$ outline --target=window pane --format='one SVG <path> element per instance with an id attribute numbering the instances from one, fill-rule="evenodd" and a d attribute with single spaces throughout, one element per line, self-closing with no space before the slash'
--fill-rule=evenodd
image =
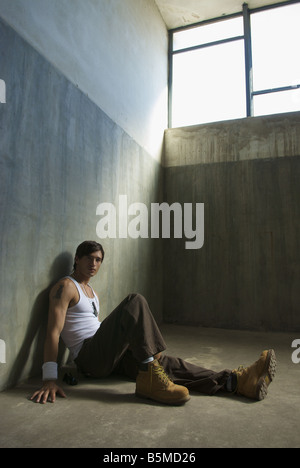
<path id="1" fill-rule="evenodd" d="M 244 35 L 243 26 L 243 17 L 239 17 L 229 20 L 225 20 L 178 32 L 173 34 L 173 49 L 174 51 L 194 46 L 208 43 L 233 37 Z"/>
<path id="2" fill-rule="evenodd" d="M 267 115 L 286 112 L 292 112 L 300 110 L 300 89 L 286 91 L 254 96 L 254 116 Z"/>
<path id="3" fill-rule="evenodd" d="M 192 125 L 216 121 L 246 117 L 245 90 L 244 44 L 244 40 L 233 42 L 175 55 L 173 65 L 173 118 L 172 127 Z"/>
<path id="4" fill-rule="evenodd" d="M 300 66 L 299 55 L 300 33 L 300 4 L 296 4 L 256 13 L 251 14 L 252 43 L 253 61 L 253 79 L 254 91 L 276 88 L 300 83 Z"/>

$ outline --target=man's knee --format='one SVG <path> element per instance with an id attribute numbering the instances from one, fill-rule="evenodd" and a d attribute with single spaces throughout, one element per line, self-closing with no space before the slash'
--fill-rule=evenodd
<path id="1" fill-rule="evenodd" d="M 144 296 L 139 293 L 132 293 L 127 296 L 128 302 L 133 301 L 138 302 L 136 303 L 141 303 L 145 304 L 146 303 L 147 305 L 147 301 Z"/>
<path id="2" fill-rule="evenodd" d="M 140 314 L 140 313 L 144 314 L 151 315 L 151 313 L 150 308 L 146 299 L 142 294 L 138 293 L 132 293 L 127 296 L 127 303 L 125 308 L 131 313 L 135 312 Z"/>

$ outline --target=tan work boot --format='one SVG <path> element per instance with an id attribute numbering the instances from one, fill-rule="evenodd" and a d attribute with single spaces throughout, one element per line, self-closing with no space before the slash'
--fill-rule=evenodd
<path id="1" fill-rule="evenodd" d="M 136 396 L 151 399 L 161 403 L 172 405 L 181 405 L 188 401 L 190 398 L 188 389 L 184 386 L 176 385 L 169 379 L 163 368 L 155 358 L 154 360 L 148 364 L 148 370 L 144 371 L 140 370 L 136 382 Z"/>
<path id="2" fill-rule="evenodd" d="M 273 381 L 276 370 L 276 357 L 273 349 L 263 351 L 258 361 L 257 361 L 249 367 L 243 368 L 242 366 L 237 369 L 232 371 L 237 377 L 237 387 L 236 392 L 251 399 L 262 400 L 266 397 L 269 384 Z"/>

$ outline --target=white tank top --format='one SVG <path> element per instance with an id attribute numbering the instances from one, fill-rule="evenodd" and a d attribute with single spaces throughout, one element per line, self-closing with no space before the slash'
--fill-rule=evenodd
<path id="1" fill-rule="evenodd" d="M 78 282 L 68 275 L 66 278 L 71 279 L 77 288 L 80 297 L 78 302 L 75 306 L 68 308 L 63 329 L 61 333 L 61 336 L 66 346 L 70 351 L 73 360 L 77 357 L 85 339 L 92 337 L 99 328 L 101 324 L 97 317 L 100 310 L 98 299 L 93 289 L 94 298 L 88 298 L 84 293 Z"/>

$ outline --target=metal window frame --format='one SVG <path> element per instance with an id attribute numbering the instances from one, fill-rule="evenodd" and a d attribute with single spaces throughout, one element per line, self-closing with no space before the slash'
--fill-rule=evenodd
<path id="1" fill-rule="evenodd" d="M 246 88 L 246 113 L 247 117 L 251 117 L 254 113 L 253 98 L 253 75 L 252 52 L 251 25 L 250 12 L 247 3 L 243 3 L 243 11 L 244 33 L 245 55 L 245 66 Z"/>
<path id="2" fill-rule="evenodd" d="M 247 117 L 254 117 L 254 111 L 253 100 L 254 96 L 292 90 L 300 88 L 300 84 L 277 88 L 253 91 L 253 74 L 251 28 L 251 14 L 290 5 L 300 3 L 300 0 L 290 0 L 285 2 L 281 2 L 256 8 L 250 10 L 247 3 L 243 4 L 241 12 L 225 16 L 219 17 L 185 26 L 169 30 L 169 42 L 168 61 L 169 65 L 168 76 L 168 127 L 172 129 L 172 109 L 173 79 L 173 56 L 178 54 L 222 44 L 239 40 L 244 40 L 245 50 L 245 66 L 246 88 L 246 113 Z M 222 21 L 228 20 L 243 16 L 244 35 L 240 36 L 235 36 L 221 40 L 177 50 L 173 51 L 173 37 L 175 33 Z"/>

